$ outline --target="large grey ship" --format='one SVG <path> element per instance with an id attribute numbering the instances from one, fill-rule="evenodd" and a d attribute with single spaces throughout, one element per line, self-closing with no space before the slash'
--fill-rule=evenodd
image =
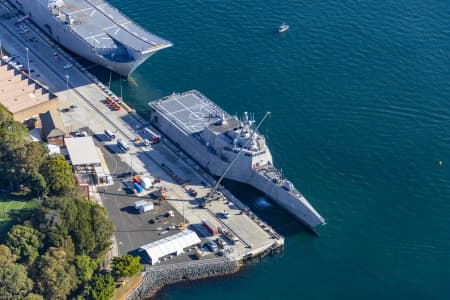
<path id="1" fill-rule="evenodd" d="M 115 8 L 103 0 L 10 0 L 11 4 L 28 17 L 43 31 L 55 41 L 67 49 L 80 56 L 124 76 L 128 76 L 143 62 L 158 51 L 171 46 L 170 42 L 148 32 L 125 16 Z"/>
<path id="2" fill-rule="evenodd" d="M 150 103 L 151 111 L 151 122 L 156 127 L 212 175 L 219 176 L 225 174 L 225 178 L 251 185 L 266 195 L 313 231 L 316 226 L 326 224 L 325 220 L 293 185 L 282 174 L 273 164 L 271 153 L 263 136 L 255 130 L 254 121 L 247 112 L 241 119 L 230 115 L 198 91 L 193 90 L 179 94 L 174 94 Z"/>

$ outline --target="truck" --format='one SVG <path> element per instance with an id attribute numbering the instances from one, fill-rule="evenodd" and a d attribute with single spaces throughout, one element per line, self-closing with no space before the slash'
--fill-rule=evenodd
<path id="1" fill-rule="evenodd" d="M 144 130 L 144 132 L 150 136 L 150 140 L 152 144 L 155 144 L 159 142 L 161 138 L 161 136 L 156 133 L 149 128 L 147 126 Z"/>
<path id="2" fill-rule="evenodd" d="M 136 210 L 140 213 L 145 213 L 154 209 L 154 206 L 152 202 L 149 202 L 142 200 L 135 202 L 135 206 Z"/>
<path id="3" fill-rule="evenodd" d="M 232 244 L 236 245 L 235 244 L 239 243 L 240 240 L 232 233 L 228 231 L 228 232 L 225 233 L 225 235 L 232 243 Z"/>
<path id="4" fill-rule="evenodd" d="M 140 212 L 138 213 L 145 213 L 154 209 L 154 207 L 153 203 L 149 202 L 144 205 L 139 207 L 138 211 Z"/>
<path id="5" fill-rule="evenodd" d="M 218 228 L 212 224 L 209 220 L 202 220 L 202 223 L 203 225 L 208 231 L 211 235 L 216 235 L 220 232 L 218 232 Z"/>

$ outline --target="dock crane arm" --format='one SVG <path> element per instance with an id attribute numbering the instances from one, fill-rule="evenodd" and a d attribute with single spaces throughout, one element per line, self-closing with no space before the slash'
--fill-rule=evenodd
<path id="1" fill-rule="evenodd" d="M 264 116 L 260 121 L 256 127 L 252 132 L 251 136 L 250 136 L 229 165 L 223 173 L 222 175 L 217 181 L 215 185 L 205 200 L 205 204 L 206 203 L 210 202 L 210 200 L 216 192 L 220 185 L 222 181 L 239 157 L 243 150 L 253 138 L 254 134 L 258 131 L 259 128 L 266 119 L 268 117 L 271 115 L 271 112 L 266 112 Z"/>

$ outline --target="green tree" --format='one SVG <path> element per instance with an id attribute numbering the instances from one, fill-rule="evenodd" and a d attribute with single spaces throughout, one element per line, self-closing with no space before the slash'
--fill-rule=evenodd
<path id="1" fill-rule="evenodd" d="M 25 296 L 32 290 L 33 286 L 33 282 L 28 277 L 26 268 L 22 265 L 15 263 L 16 257 L 10 250 L 6 245 L 0 245 L 0 299 L 25 299 Z"/>
<path id="2" fill-rule="evenodd" d="M 74 266 L 67 261 L 65 252 L 63 250 L 55 248 L 49 248 L 46 254 L 41 257 L 38 262 L 34 278 L 37 288 L 46 300 L 47 299 L 63 300 L 67 298 L 67 295 L 77 287 L 78 280 Z"/>
<path id="3" fill-rule="evenodd" d="M 11 113 L 1 104 L 0 105 L 0 126 L 1 126 L 6 122 L 12 121 L 13 119 L 13 117 Z"/>
<path id="4" fill-rule="evenodd" d="M 112 243 L 111 237 L 114 233 L 115 229 L 113 224 L 108 218 L 106 209 L 97 205 L 91 206 L 91 219 L 93 231 L 95 238 L 96 243 L 94 251 L 90 254 L 94 257 L 101 257 L 108 250 Z"/>
<path id="5" fill-rule="evenodd" d="M 39 255 L 39 250 L 42 246 L 42 239 L 43 237 L 41 233 L 35 229 L 31 227 L 22 225 L 16 225 L 7 233 L 6 243 L 14 254 L 20 257 L 19 261 L 31 265 Z"/>
<path id="6" fill-rule="evenodd" d="M 10 263 L 5 265 L 0 268 L 0 299 L 9 299 L 20 300 L 25 298 L 31 291 L 33 287 L 33 283 L 31 279 L 27 275 L 27 271 L 25 266 L 15 263 Z"/>
<path id="7" fill-rule="evenodd" d="M 43 164 L 41 168 L 41 173 L 44 177 L 47 183 L 48 189 L 51 195 L 62 195 L 68 191 L 74 188 L 75 184 L 75 180 L 73 172 L 71 167 L 68 162 L 64 158 L 64 156 L 58 154 L 56 155 L 52 155 L 47 158 Z"/>
<path id="8" fill-rule="evenodd" d="M 16 255 L 13 254 L 8 246 L 1 244 L 0 247 L 0 267 L 7 265 L 5 264 L 14 263 L 16 260 Z"/>
<path id="9" fill-rule="evenodd" d="M 22 157 L 22 166 L 25 170 L 25 172 L 28 177 L 32 174 L 38 173 L 40 168 L 46 159 L 48 154 L 48 148 L 41 142 L 30 142 L 26 144 L 26 153 L 25 157 Z"/>
<path id="10" fill-rule="evenodd" d="M 105 275 L 99 274 L 94 275 L 87 288 L 87 293 L 88 299 L 95 300 L 107 300 L 111 298 L 114 294 L 115 288 L 115 283 L 113 278 L 110 274 Z"/>
<path id="11" fill-rule="evenodd" d="M 81 255 L 75 257 L 75 264 L 78 277 L 82 282 L 87 282 L 91 279 L 95 269 L 96 269 L 98 265 L 96 261 L 92 260 L 89 256 Z"/>
<path id="12" fill-rule="evenodd" d="M 98 259 L 104 254 L 111 244 L 111 238 L 114 232 L 114 228 L 112 223 L 107 217 L 106 210 L 98 205 L 88 201 L 78 194 L 74 193 L 64 197 L 54 197 L 46 199 L 41 206 L 35 210 L 32 222 L 34 226 L 38 228 L 47 235 L 47 245 L 55 247 L 67 249 L 64 240 L 70 235 L 75 249 L 75 255 L 86 255 L 94 259 Z M 69 252 L 66 252 L 68 257 L 72 257 Z"/>
<path id="13" fill-rule="evenodd" d="M 30 188 L 34 196 L 39 197 L 46 197 L 48 191 L 47 184 L 44 177 L 39 173 L 32 173 L 29 180 Z"/>
<path id="14" fill-rule="evenodd" d="M 2 174 L 0 179 L 4 182 L 8 182 L 12 190 L 18 187 L 20 183 L 18 180 L 23 174 L 22 169 L 21 160 L 26 154 L 26 145 L 29 140 L 27 137 L 27 129 L 21 124 L 12 120 L 6 120 L 0 124 L 0 174 Z"/>
<path id="15" fill-rule="evenodd" d="M 31 293 L 26 296 L 28 297 L 25 297 L 25 300 L 44 300 L 44 299 L 41 295 L 37 294 L 36 294 Z"/>
<path id="16" fill-rule="evenodd" d="M 76 222 L 70 226 L 73 238 L 78 254 L 87 255 L 91 254 L 95 248 L 95 233 L 94 233 L 96 229 L 92 227 L 91 208 L 91 203 L 81 200 L 76 199 L 77 211 L 77 215 Z"/>
<path id="17" fill-rule="evenodd" d="M 15 165 L 15 170 L 14 179 L 17 183 L 22 184 L 26 186 L 32 187 L 30 184 L 29 179 L 33 174 L 37 174 L 42 164 L 45 160 L 48 152 L 46 148 L 43 143 L 39 142 L 32 142 L 28 140 L 28 137 L 26 137 L 25 144 L 21 147 L 17 148 L 13 156 Z"/>
<path id="18" fill-rule="evenodd" d="M 47 155 L 47 150 L 43 143 L 39 142 L 32 142 L 29 136 L 27 128 L 20 123 L 14 120 L 2 105 L 0 108 L 0 174 L 5 175 L 0 178 L 4 183 L 9 182 L 11 190 L 16 189 L 21 186 L 29 186 L 27 181 L 33 173 L 37 173 Z"/>
<path id="19" fill-rule="evenodd" d="M 112 261 L 112 272 L 116 279 L 123 277 L 130 277 L 134 275 L 135 275 L 142 270 L 142 266 L 140 263 L 140 257 L 134 257 L 128 254 L 125 255 L 121 257 L 114 257 Z"/>

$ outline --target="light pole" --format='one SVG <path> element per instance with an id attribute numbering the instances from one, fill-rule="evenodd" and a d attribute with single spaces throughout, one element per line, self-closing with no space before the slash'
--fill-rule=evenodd
<path id="1" fill-rule="evenodd" d="M 27 47 L 24 49 L 26 50 L 27 58 L 27 69 L 29 78 L 31 79 L 30 61 L 29 58 L 29 48 Z"/>
<path id="2" fill-rule="evenodd" d="M 131 180 L 131 184 L 133 184 L 133 153 L 130 152 L 130 164 L 131 174 L 131 178 L 130 178 Z"/>
<path id="3" fill-rule="evenodd" d="M 69 97 L 69 80 L 70 76 L 66 74 L 65 76 L 66 80 L 66 88 L 67 96 L 67 100 L 70 104 Z"/>
<path id="4" fill-rule="evenodd" d="M 186 223 L 185 218 L 185 202 L 183 199 L 183 229 L 184 229 L 186 225 L 185 221 Z"/>
<path id="5" fill-rule="evenodd" d="M 87 107 L 86 106 L 86 111 L 87 111 L 86 115 L 87 125 L 89 135 L 91 135 L 89 125 L 90 122 L 88 121 L 90 121 L 89 116 L 90 109 Z"/>

